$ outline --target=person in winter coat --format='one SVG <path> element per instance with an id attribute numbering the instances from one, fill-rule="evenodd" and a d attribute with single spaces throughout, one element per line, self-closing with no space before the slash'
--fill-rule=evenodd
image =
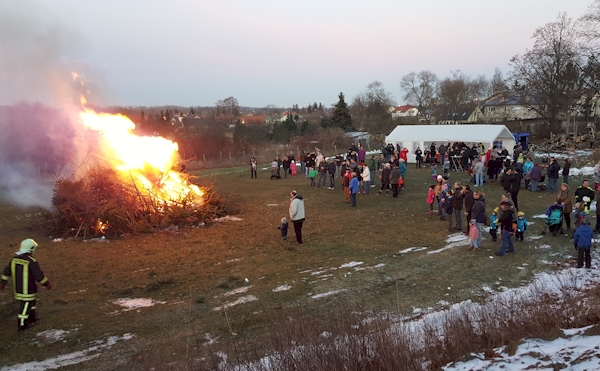
<path id="1" fill-rule="evenodd" d="M 421 165 L 423 161 L 423 153 L 419 146 L 417 148 L 414 153 L 415 154 L 416 162 L 415 168 L 421 168 Z"/>
<path id="2" fill-rule="evenodd" d="M 473 170 L 475 177 L 475 186 L 478 187 L 482 187 L 484 183 L 484 170 L 485 168 L 484 163 L 478 160 L 475 160 L 475 165 L 473 166 Z"/>
<path id="3" fill-rule="evenodd" d="M 369 186 L 372 187 L 370 188 L 375 187 L 375 177 L 376 171 L 378 168 L 376 157 L 373 155 L 370 160 L 368 166 L 368 167 L 370 171 L 370 177 L 369 175 L 370 182 Z"/>
<path id="4" fill-rule="evenodd" d="M 334 189 L 335 187 L 335 175 L 337 171 L 337 167 L 333 158 L 329 160 L 329 164 L 327 166 L 328 175 L 330 183 L 328 189 Z"/>
<path id="5" fill-rule="evenodd" d="M 390 182 L 391 165 L 387 162 L 384 166 L 382 171 L 380 175 L 381 183 L 382 183 L 381 188 L 378 194 L 381 194 L 384 189 L 385 189 L 387 195 L 388 193 Z"/>
<path id="6" fill-rule="evenodd" d="M 282 162 L 283 171 L 284 175 L 284 178 L 287 178 L 288 172 L 289 172 L 290 164 L 291 163 L 288 157 L 286 156 L 284 156 Z"/>
<path id="7" fill-rule="evenodd" d="M 466 217 L 467 229 L 465 233 L 467 235 L 469 234 L 469 230 L 468 226 L 471 219 L 471 210 L 473 206 L 474 202 L 473 192 L 471 190 L 469 185 L 463 185 L 462 193 L 464 202 L 464 208 L 465 212 L 464 213 Z"/>
<path id="8" fill-rule="evenodd" d="M 510 188 L 510 192 L 511 198 L 514 204 L 514 206 L 517 210 L 519 209 L 518 202 L 518 194 L 520 190 L 521 173 L 517 170 L 513 170 L 511 176 L 510 181 L 511 183 Z"/>
<path id="9" fill-rule="evenodd" d="M 350 182 L 352 178 L 352 174 L 351 169 L 347 168 L 343 177 L 342 178 L 342 184 L 344 192 L 345 197 L 345 201 L 346 203 L 350 203 L 350 195 L 349 188 Z"/>
<path id="10" fill-rule="evenodd" d="M 438 205 L 438 216 L 443 217 L 443 211 L 441 207 L 441 203 L 440 200 L 442 196 L 444 181 L 443 177 L 440 174 L 436 179 L 435 187 L 434 190 L 436 198 L 436 201 Z"/>
<path id="11" fill-rule="evenodd" d="M 478 250 L 481 246 L 482 240 L 482 229 L 486 219 L 485 200 L 483 192 L 479 191 L 474 191 L 473 194 L 474 203 L 471 209 L 471 219 L 476 221 L 476 226 L 479 232 L 478 237 L 477 243 L 473 245 L 474 250 Z"/>
<path id="12" fill-rule="evenodd" d="M 407 148 L 402 148 L 402 149 L 399 153 L 399 157 L 402 161 L 403 159 L 406 164 L 407 160 L 408 162 L 407 155 L 409 151 Z"/>
<path id="13" fill-rule="evenodd" d="M 490 216 L 490 227 L 489 232 L 492 238 L 492 241 L 497 241 L 497 237 L 498 217 L 498 213 L 499 209 L 497 206 L 492 212 Z"/>
<path id="14" fill-rule="evenodd" d="M 568 183 L 568 181 L 571 164 L 568 158 L 565 158 L 564 160 L 564 164 L 562 173 L 563 179 L 563 183 L 569 184 Z"/>
<path id="15" fill-rule="evenodd" d="M 4 269 L 0 281 L 0 290 L 3 290 L 9 278 L 13 284 L 14 299 L 20 303 L 20 308 L 18 314 L 18 331 L 25 330 L 33 325 L 37 320 L 35 311 L 36 307 L 37 291 L 37 282 L 50 290 L 52 287 L 48 279 L 41 269 L 37 260 L 33 258 L 33 254 L 39 245 L 32 239 L 26 239 L 21 242 L 19 250 Z"/>
<path id="16" fill-rule="evenodd" d="M 548 191 L 554 193 L 558 192 L 557 191 L 557 181 L 559 177 L 559 173 L 561 168 L 554 157 L 550 157 L 550 164 L 547 170 L 548 186 Z"/>
<path id="17" fill-rule="evenodd" d="M 296 175 L 297 173 L 297 167 L 296 162 L 295 160 L 291 160 L 290 165 L 290 171 L 291 175 Z"/>
<path id="18" fill-rule="evenodd" d="M 317 188 L 321 188 L 321 182 L 324 189 L 326 185 L 326 181 L 328 170 L 328 166 L 327 162 L 323 160 L 319 163 L 318 170 L 318 181 L 316 189 Z"/>
<path id="19" fill-rule="evenodd" d="M 399 197 L 398 196 L 398 181 L 400 178 L 400 172 L 397 166 L 396 165 L 392 165 L 392 169 L 390 173 L 389 179 L 390 185 L 392 188 L 392 196 L 395 198 Z"/>
<path id="20" fill-rule="evenodd" d="M 296 244 L 303 244 L 302 233 L 302 227 L 305 220 L 305 216 L 304 201 L 303 197 L 294 190 L 290 192 L 291 200 L 289 208 L 290 219 L 294 226 L 294 230 L 296 235 Z"/>
<path id="21" fill-rule="evenodd" d="M 429 215 L 432 215 L 433 213 L 433 205 L 435 201 L 435 193 L 434 191 L 435 185 L 431 184 L 429 188 L 426 201 L 429 205 Z"/>
<path id="22" fill-rule="evenodd" d="M 454 204 L 453 191 L 449 189 L 450 190 L 447 190 L 445 195 L 443 208 L 448 222 L 448 232 L 451 233 L 452 231 L 452 226 L 453 220 L 452 216 L 454 208 Z"/>
<path id="23" fill-rule="evenodd" d="M 287 240 L 288 226 L 287 218 L 285 217 L 284 216 L 281 220 L 281 225 L 277 227 L 281 232 L 281 239 L 282 241 L 286 241 Z"/>
<path id="24" fill-rule="evenodd" d="M 399 164 L 399 169 L 400 175 L 404 180 L 406 177 L 407 165 L 406 160 L 400 159 Z"/>
<path id="25" fill-rule="evenodd" d="M 509 193 L 511 188 L 512 180 L 512 170 L 511 168 L 507 168 L 500 178 L 500 184 L 503 188 L 505 192 Z"/>
<path id="26" fill-rule="evenodd" d="M 455 223 L 456 224 L 454 229 L 458 230 L 462 230 L 462 220 L 463 200 L 462 187 L 458 182 L 454 184 L 453 201 L 453 207 L 454 211 Z"/>
<path id="27" fill-rule="evenodd" d="M 590 226 L 588 221 L 583 219 L 580 226 L 574 234 L 573 239 L 574 245 L 578 252 L 578 268 L 582 268 L 585 259 L 585 267 L 590 270 L 591 266 L 591 257 L 590 250 L 592 246 L 592 242 L 594 237 L 593 232 Z"/>
<path id="28" fill-rule="evenodd" d="M 527 231 L 528 227 L 528 223 L 525 217 L 525 216 L 524 212 L 520 211 L 517 214 L 515 237 L 516 241 L 523 241 L 524 239 L 524 232 Z"/>
<path id="29" fill-rule="evenodd" d="M 356 207 L 356 196 L 358 192 L 359 188 L 359 183 L 355 173 L 351 173 L 351 178 L 348 189 L 350 193 L 350 206 L 352 207 Z"/>
<path id="30" fill-rule="evenodd" d="M 573 199 L 571 192 L 567 183 L 562 183 L 559 191 L 556 195 L 556 203 L 564 206 L 563 218 L 566 224 L 566 229 L 571 229 L 571 215 L 573 207 L 572 199 Z M 562 230 L 562 219 L 560 227 Z"/>
<path id="31" fill-rule="evenodd" d="M 252 179 L 258 178 L 257 177 L 257 162 L 255 158 L 253 157 L 250 162 L 251 178 Z"/>
<path id="32" fill-rule="evenodd" d="M 595 193 L 589 186 L 588 180 L 583 179 L 581 187 L 580 185 L 575 192 L 575 202 L 579 203 L 584 205 L 584 210 L 589 213 L 591 203 L 594 199 Z"/>
<path id="33" fill-rule="evenodd" d="M 503 256 L 505 252 L 514 253 L 514 245 L 512 239 L 514 216 L 513 211 L 509 208 L 510 204 L 503 202 L 501 203 L 502 213 L 499 220 L 501 226 L 502 234 L 502 242 L 500 251 L 499 251 L 494 254 L 498 256 Z"/>
<path id="34" fill-rule="evenodd" d="M 371 180 L 371 176 L 372 172 L 366 163 L 364 164 L 363 165 L 362 176 L 362 180 L 364 185 L 364 189 L 363 193 L 368 194 L 366 195 L 370 194 Z"/>
<path id="35" fill-rule="evenodd" d="M 531 183 L 531 192 L 537 192 L 538 185 L 540 180 L 542 176 L 542 171 L 538 164 L 534 164 L 533 168 L 532 169 L 529 174 L 530 179 Z"/>
<path id="36" fill-rule="evenodd" d="M 478 247 L 476 247 L 480 237 L 480 233 L 476 223 L 475 219 L 473 219 L 469 221 L 468 228 L 468 233 L 470 240 L 470 250 L 473 251 L 478 251 Z"/>

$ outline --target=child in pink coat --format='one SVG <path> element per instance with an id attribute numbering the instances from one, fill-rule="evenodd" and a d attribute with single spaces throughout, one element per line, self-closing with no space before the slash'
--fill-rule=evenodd
<path id="1" fill-rule="evenodd" d="M 429 213 L 430 215 L 433 214 L 433 206 L 435 199 L 435 190 L 434 192 L 435 185 L 430 185 L 430 186 L 427 197 L 427 203 L 429 204 L 430 210 L 429 208 Z"/>
<path id="2" fill-rule="evenodd" d="M 470 242 L 471 248 L 469 249 L 476 251 L 478 250 L 480 246 L 478 246 L 479 231 L 476 224 L 476 220 L 472 219 L 469 224 L 470 224 L 469 231 Z"/>
<path id="3" fill-rule="evenodd" d="M 292 160 L 290 164 L 290 170 L 292 175 L 296 175 L 296 165 L 295 160 Z"/>

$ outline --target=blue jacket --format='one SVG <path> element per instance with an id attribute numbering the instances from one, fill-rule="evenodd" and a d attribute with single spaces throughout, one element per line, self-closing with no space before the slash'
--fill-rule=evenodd
<path id="1" fill-rule="evenodd" d="M 528 227 L 528 223 L 524 217 L 518 217 L 517 220 L 517 230 L 518 232 L 522 232 L 526 231 Z"/>
<path id="2" fill-rule="evenodd" d="M 497 214 L 496 214 L 492 212 L 490 216 L 490 229 L 497 229 L 498 224 L 497 223 Z"/>
<path id="3" fill-rule="evenodd" d="M 407 167 L 406 162 L 402 162 L 399 167 L 400 175 L 404 178 L 406 174 Z"/>
<path id="4" fill-rule="evenodd" d="M 353 177 L 350 182 L 349 187 L 349 191 L 354 194 L 358 193 L 358 187 L 359 183 L 357 178 L 355 177 Z"/>
<path id="5" fill-rule="evenodd" d="M 592 245 L 593 234 L 593 230 L 591 228 L 589 224 L 583 224 L 578 228 L 574 234 L 573 239 L 575 247 L 581 249 L 590 249 Z"/>

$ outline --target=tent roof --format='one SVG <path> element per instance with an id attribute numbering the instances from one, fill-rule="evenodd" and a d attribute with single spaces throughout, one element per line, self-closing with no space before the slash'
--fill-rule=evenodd
<path id="1" fill-rule="evenodd" d="M 484 125 L 460 124 L 458 125 L 398 125 L 385 139 L 386 143 L 391 142 L 412 142 L 417 141 L 440 142 L 483 142 L 490 143 L 497 139 L 507 139 L 514 140 L 513 136 L 506 126 L 502 125 Z"/>

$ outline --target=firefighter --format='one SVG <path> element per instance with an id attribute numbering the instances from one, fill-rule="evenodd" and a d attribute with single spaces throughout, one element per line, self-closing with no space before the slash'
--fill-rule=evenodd
<path id="1" fill-rule="evenodd" d="M 36 259 L 32 256 L 38 245 L 33 239 L 26 239 L 21 242 L 20 249 L 11 260 L 4 270 L 0 280 L 0 290 L 3 290 L 9 278 L 12 278 L 14 297 L 20 303 L 20 307 L 18 317 L 18 330 L 21 331 L 31 327 L 37 320 L 35 312 L 36 296 L 37 288 L 36 281 L 45 286 L 49 291 L 52 287 L 48 279 L 42 271 Z"/>

